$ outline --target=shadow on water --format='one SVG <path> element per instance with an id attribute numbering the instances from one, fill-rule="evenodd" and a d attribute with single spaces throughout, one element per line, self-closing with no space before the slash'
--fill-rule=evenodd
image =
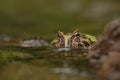
<path id="1" fill-rule="evenodd" d="M 78 51 L 75 49 L 68 49 L 63 48 L 55 49 L 48 47 L 27 47 L 9 46 L 3 46 L 1 47 L 0 48 L 0 58 L 1 56 L 0 63 L 1 67 L 0 71 L 0 80 L 5 80 L 9 79 L 14 80 L 20 79 L 18 80 L 80 80 L 78 79 L 85 80 L 90 80 L 92 75 L 89 74 L 88 68 L 88 64 L 86 59 L 85 58 L 85 54 L 87 50 L 80 51 L 82 50 L 78 49 Z M 16 76 L 13 75 L 16 74 Z"/>

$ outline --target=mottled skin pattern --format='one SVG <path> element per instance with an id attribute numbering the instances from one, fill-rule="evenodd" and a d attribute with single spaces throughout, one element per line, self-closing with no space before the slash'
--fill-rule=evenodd
<path id="1" fill-rule="evenodd" d="M 58 33 L 58 37 L 54 40 L 52 41 L 51 46 L 59 48 L 65 48 L 63 47 L 74 48 L 82 47 L 85 48 L 89 48 L 90 49 L 92 47 L 93 43 L 91 40 L 90 38 L 89 40 L 89 38 L 85 36 L 85 34 L 80 33 L 77 28 L 73 33 L 70 33 L 66 34 L 60 31 Z"/>

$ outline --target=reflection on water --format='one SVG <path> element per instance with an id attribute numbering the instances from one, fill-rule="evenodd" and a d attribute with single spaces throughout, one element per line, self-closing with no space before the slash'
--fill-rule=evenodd
<path id="1" fill-rule="evenodd" d="M 87 69 L 87 64 L 85 58 L 84 58 L 85 56 L 80 53 L 82 52 L 73 52 L 76 54 L 72 55 L 69 54 L 73 54 L 69 51 L 67 52 L 66 50 L 65 52 L 63 51 L 61 52 L 53 51 L 53 49 L 42 47 L 31 48 L 19 47 L 5 46 L 3 47 L 2 45 L 0 53 L 0 66 L 1 64 L 0 72 L 0 80 L 20 80 L 55 80 L 80 80 L 78 79 L 89 80 L 91 77 Z M 7 64 L 2 64 L 2 63 L 6 63 Z M 66 56 L 66 54 L 68 55 L 70 56 Z"/>
<path id="2" fill-rule="evenodd" d="M 59 68 L 54 68 L 50 70 L 53 72 L 59 74 L 60 79 L 63 80 L 68 80 L 66 76 L 69 75 L 74 75 L 79 77 L 78 79 L 82 78 L 80 77 L 85 78 L 88 77 L 90 74 L 84 71 L 85 72 L 80 72 L 79 70 L 75 69 L 69 67 L 67 63 L 65 63 L 64 62 L 63 67 Z M 69 80 L 71 80 L 70 78 Z"/>

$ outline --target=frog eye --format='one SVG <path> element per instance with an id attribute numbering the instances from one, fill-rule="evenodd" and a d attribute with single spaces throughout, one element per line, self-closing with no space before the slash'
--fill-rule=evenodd
<path id="1" fill-rule="evenodd" d="M 75 35 L 76 37 L 80 36 L 80 33 L 75 33 Z"/>
<path id="2" fill-rule="evenodd" d="M 64 33 L 59 31 L 58 34 L 59 39 L 60 38 L 64 37 L 65 34 Z"/>
<path id="3" fill-rule="evenodd" d="M 58 35 L 59 39 L 61 36 L 59 33 Z"/>

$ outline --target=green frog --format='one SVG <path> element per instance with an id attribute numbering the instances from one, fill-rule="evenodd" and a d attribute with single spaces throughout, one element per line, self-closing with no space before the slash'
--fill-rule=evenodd
<path id="1" fill-rule="evenodd" d="M 86 34 L 80 33 L 78 29 L 77 28 L 74 32 L 73 30 L 73 33 L 69 33 L 65 34 L 64 32 L 58 31 L 58 37 L 51 42 L 51 46 L 53 47 L 62 48 L 79 48 L 80 47 L 87 48 L 91 49 L 92 48 L 94 43 L 96 42 L 96 38 L 93 36 Z"/>

